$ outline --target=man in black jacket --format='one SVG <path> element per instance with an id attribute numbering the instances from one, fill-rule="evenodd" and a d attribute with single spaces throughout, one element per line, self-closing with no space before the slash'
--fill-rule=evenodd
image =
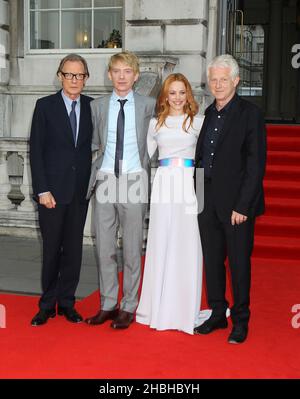
<path id="1" fill-rule="evenodd" d="M 32 122 L 30 140 L 30 158 L 32 177 L 33 191 L 38 203 L 39 221 L 43 243 L 42 288 L 43 293 L 39 302 L 39 311 L 31 321 L 32 326 L 45 324 L 48 320 L 56 315 L 56 304 L 58 313 L 65 316 L 68 321 L 77 323 L 82 321 L 82 316 L 74 309 L 75 293 L 79 281 L 82 253 L 83 232 L 86 216 L 88 203 L 86 197 L 91 167 L 91 149 L 92 127 L 90 107 L 91 98 L 81 94 L 89 74 L 86 60 L 77 54 L 70 54 L 61 60 L 57 73 L 63 89 L 53 95 L 42 98 L 37 101 Z"/>
<path id="2" fill-rule="evenodd" d="M 220 55 L 210 62 L 207 69 L 208 86 L 216 100 L 205 110 L 205 118 L 198 141 L 196 151 L 196 168 L 204 167 L 204 210 L 198 217 L 205 267 L 208 301 L 213 313 L 208 320 L 193 331 L 197 334 L 207 334 L 219 328 L 227 328 L 226 310 L 229 305 L 225 298 L 226 284 L 225 258 L 228 257 L 231 275 L 234 303 L 231 309 L 233 328 L 227 340 L 231 343 L 241 343 L 247 338 L 249 317 L 251 264 L 250 259 L 253 247 L 255 218 L 264 212 L 263 180 L 266 156 L 266 138 L 263 114 L 257 107 L 241 98 L 235 93 L 239 80 L 239 66 L 231 55 Z"/>

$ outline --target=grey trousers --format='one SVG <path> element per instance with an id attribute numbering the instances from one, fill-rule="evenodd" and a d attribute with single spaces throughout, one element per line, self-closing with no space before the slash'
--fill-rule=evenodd
<path id="1" fill-rule="evenodd" d="M 121 175 L 120 179 L 116 179 L 114 175 L 109 175 L 109 185 L 105 179 L 106 173 L 102 176 L 100 171 L 96 187 L 95 210 L 95 216 L 96 252 L 99 275 L 99 285 L 101 300 L 101 310 L 113 310 L 118 304 L 118 296 L 119 288 L 118 271 L 116 238 L 117 230 L 120 225 L 122 232 L 123 260 L 123 294 L 119 308 L 133 314 L 138 304 L 138 291 L 140 282 L 141 270 L 141 261 L 143 238 L 143 223 L 147 207 L 147 195 L 144 177 L 140 181 L 140 185 L 139 192 L 143 192 L 140 202 L 136 202 L 137 198 L 136 195 L 132 195 L 136 181 L 134 178 L 140 174 Z M 128 181 L 128 176 L 133 177 L 132 181 Z"/>

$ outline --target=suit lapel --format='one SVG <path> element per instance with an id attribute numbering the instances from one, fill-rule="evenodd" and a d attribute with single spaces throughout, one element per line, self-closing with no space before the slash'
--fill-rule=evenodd
<path id="1" fill-rule="evenodd" d="M 78 135 L 77 142 L 77 146 L 81 144 L 84 141 L 85 137 L 85 131 L 86 131 L 85 127 L 87 124 L 87 119 L 89 114 L 88 110 L 89 104 L 84 97 L 84 96 L 81 95 L 80 98 L 80 117 Z"/>
<path id="2" fill-rule="evenodd" d="M 145 113 L 143 101 L 141 101 L 139 96 L 135 93 L 134 93 L 135 113 L 135 120 L 136 134 L 138 147 L 141 157 L 141 142 L 143 139 L 141 130 L 143 125 L 144 111 Z"/>
<path id="3" fill-rule="evenodd" d="M 98 111 L 99 111 L 100 117 L 100 128 L 101 142 L 103 145 L 103 149 L 105 149 L 107 143 L 108 131 L 109 108 L 109 105 L 111 96 L 107 96 L 103 97 Z"/>
<path id="4" fill-rule="evenodd" d="M 61 126 L 66 133 L 66 137 L 68 141 L 74 144 L 74 142 L 72 130 L 69 117 L 66 106 L 61 94 L 61 90 L 57 92 L 55 98 L 54 96 L 55 106 L 54 115 L 57 120 L 63 126 Z"/>
<path id="5" fill-rule="evenodd" d="M 205 112 L 205 117 L 199 136 L 199 141 L 197 145 L 197 146 L 201 150 L 204 139 L 205 133 L 206 132 L 210 117 L 210 114 L 207 109 Z"/>
<path id="6" fill-rule="evenodd" d="M 211 115 L 210 110 L 212 106 L 211 104 L 210 106 L 206 108 L 205 113 L 204 112 L 205 118 L 202 127 L 200 131 L 199 138 L 197 142 L 196 150 L 195 155 L 195 160 L 197 164 L 202 157 L 202 149 L 205 136 L 207 133 L 207 128 Z"/>
<path id="7" fill-rule="evenodd" d="M 62 124 L 62 126 L 61 126 L 66 133 L 66 139 L 71 143 L 74 145 L 74 141 L 73 137 L 72 130 L 69 118 L 65 104 L 61 94 L 61 89 L 60 91 L 56 93 L 55 102 L 55 108 L 54 115 L 58 122 Z"/>

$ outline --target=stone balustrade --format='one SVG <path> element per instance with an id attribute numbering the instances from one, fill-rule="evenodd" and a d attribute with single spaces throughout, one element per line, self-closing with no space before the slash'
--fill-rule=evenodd
<path id="1" fill-rule="evenodd" d="M 0 138 L 0 234 L 27 237 L 39 237 L 39 225 L 38 220 L 37 205 L 33 198 L 32 185 L 29 158 L 29 146 L 28 139 L 12 137 L 14 138 Z M 88 244 L 92 244 L 93 229 L 91 225 L 92 211 L 92 206 L 90 205 L 84 232 L 84 243 Z"/>
<path id="2" fill-rule="evenodd" d="M 29 148 L 28 139 L 15 137 L 13 138 L 0 138 L 0 235 L 9 235 L 25 237 L 39 237 L 39 229 L 37 209 L 37 205 L 33 199 L 31 176 L 29 161 Z M 90 201 L 84 233 L 84 244 L 93 244 L 94 229 L 92 223 L 94 206 L 93 208 L 93 199 Z M 144 224 L 144 239 L 143 245 L 144 251 L 146 247 L 148 224 L 148 215 Z M 118 246 L 122 247 L 122 237 L 120 231 L 117 238 Z"/>
<path id="3" fill-rule="evenodd" d="M 23 138 L 17 138 L 0 138 L 0 234 L 6 234 L 20 236 L 27 236 L 31 237 L 37 235 L 38 222 L 37 218 L 36 205 L 32 198 L 31 176 L 30 172 L 29 161 L 28 140 Z M 15 174 L 9 167 L 9 158 L 15 155 L 21 162 L 20 174 L 19 195 L 19 201 L 16 200 L 15 196 L 10 196 L 13 187 L 12 180 Z"/>

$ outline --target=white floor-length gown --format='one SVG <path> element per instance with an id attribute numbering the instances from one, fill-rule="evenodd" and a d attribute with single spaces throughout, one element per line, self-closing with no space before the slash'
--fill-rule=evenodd
<path id="1" fill-rule="evenodd" d="M 143 280 L 141 296 L 136 315 L 136 321 L 158 330 L 174 329 L 193 334 L 194 326 L 202 323 L 210 314 L 209 310 L 200 313 L 202 278 L 202 251 L 197 218 L 197 202 L 195 194 L 193 177 L 194 167 L 179 166 L 159 166 L 154 177 L 151 195 L 149 227 Z M 156 119 L 151 120 L 148 133 L 148 150 L 150 158 L 158 147 L 159 159 L 173 158 L 194 159 L 196 143 L 203 121 L 203 117 L 195 116 L 192 127 L 186 133 L 182 127 L 185 116 L 167 116 L 166 123 L 156 132 Z"/>

